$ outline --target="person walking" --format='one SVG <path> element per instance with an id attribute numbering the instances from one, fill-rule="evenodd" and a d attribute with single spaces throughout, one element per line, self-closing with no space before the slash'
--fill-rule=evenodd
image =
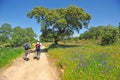
<path id="1" fill-rule="evenodd" d="M 29 56 L 31 47 L 30 46 L 29 41 L 28 41 L 24 44 L 25 54 L 23 59 L 27 61 L 29 60 Z"/>
<path id="2" fill-rule="evenodd" d="M 36 57 L 33 58 L 39 60 L 40 58 L 41 49 L 40 46 L 41 48 L 41 43 L 38 41 L 37 41 L 35 46 L 37 54 L 36 53 Z"/>

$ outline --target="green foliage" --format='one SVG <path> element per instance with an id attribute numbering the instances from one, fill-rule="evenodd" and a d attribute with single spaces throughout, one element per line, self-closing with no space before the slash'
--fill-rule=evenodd
<path id="1" fill-rule="evenodd" d="M 120 21 L 119 23 L 119 27 L 118 25 L 119 33 L 119 39 L 120 37 Z"/>
<path id="2" fill-rule="evenodd" d="M 10 36 L 12 36 L 12 40 L 11 38 L 10 43 L 11 45 L 16 47 L 19 46 L 23 45 L 26 41 L 31 41 L 32 43 L 35 39 L 33 38 L 36 36 L 32 29 L 33 28 L 28 28 L 22 29 L 22 28 L 18 26 L 13 29 L 13 34 Z"/>
<path id="3" fill-rule="evenodd" d="M 22 48 L 15 48 L 13 49 L 7 48 L 3 47 L 5 48 L 0 48 L 0 69 L 9 64 L 12 60 L 16 58 L 22 54 L 23 50 Z"/>
<path id="4" fill-rule="evenodd" d="M 82 34 L 81 34 L 79 38 L 82 39 L 86 39 L 84 40 L 91 39 L 99 40 L 101 45 L 106 45 L 111 44 L 117 41 L 118 39 L 119 34 L 118 36 L 119 32 L 119 31 L 117 27 L 115 27 L 108 25 L 110 26 L 104 26 L 92 27 L 87 31 Z"/>
<path id="5" fill-rule="evenodd" d="M 118 29 L 111 27 L 108 28 L 107 26 L 105 29 L 105 32 L 101 40 L 101 45 L 106 45 L 114 43 L 118 40 L 118 36 L 119 32 Z"/>
<path id="6" fill-rule="evenodd" d="M 34 17 L 38 22 L 39 23 L 41 24 L 41 30 L 42 34 L 40 38 L 41 38 L 42 41 L 54 41 L 55 44 L 58 44 L 58 41 L 65 39 L 67 38 L 65 37 L 71 36 L 73 33 L 75 29 L 78 33 L 79 31 L 83 26 L 87 27 L 88 24 L 91 18 L 91 17 L 88 13 L 84 12 L 85 11 L 81 8 L 74 6 L 70 6 L 66 8 L 50 9 L 49 9 L 42 7 L 36 6 L 38 7 L 36 7 L 27 14 L 27 15 L 29 18 L 33 18 Z"/>
<path id="7" fill-rule="evenodd" d="M 57 65 L 61 67 L 64 71 L 64 74 L 62 74 L 62 80 L 94 80 L 119 80 L 120 66 L 120 61 L 119 63 L 120 58 L 119 49 L 120 44 L 118 43 L 116 43 L 116 44 L 108 46 L 102 46 L 94 44 L 83 44 L 82 46 L 62 48 L 57 48 L 51 49 L 49 50 L 49 54 L 57 61 Z"/>
<path id="8" fill-rule="evenodd" d="M 6 44 L 6 43 L 11 45 L 9 46 L 16 47 L 23 45 L 26 41 L 30 41 L 31 43 L 35 41 L 35 39 L 36 35 L 32 29 L 32 28 L 29 27 L 24 29 L 22 27 L 18 26 L 14 28 L 12 28 L 10 24 L 6 23 L 4 23 L 0 28 L 0 44 Z"/>
<path id="9" fill-rule="evenodd" d="M 11 36 L 12 30 L 11 25 L 7 23 L 4 23 L 0 28 L 0 41 L 1 43 L 5 43 L 9 41 Z"/>

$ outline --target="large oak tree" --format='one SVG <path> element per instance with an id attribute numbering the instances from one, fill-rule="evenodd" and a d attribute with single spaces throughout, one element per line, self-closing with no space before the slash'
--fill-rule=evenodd
<path id="1" fill-rule="evenodd" d="M 89 22 L 91 19 L 91 18 L 90 14 L 86 13 L 83 9 L 75 6 L 69 6 L 66 8 L 64 8 L 50 9 L 38 6 L 36 7 L 29 12 L 28 12 L 27 16 L 30 18 L 35 18 L 37 21 L 41 26 L 41 30 L 42 34 L 41 37 L 44 41 L 48 41 L 52 39 L 54 40 L 55 44 L 58 44 L 58 41 L 62 39 L 72 35 L 74 32 L 75 31 L 80 32 L 78 31 L 84 27 L 87 27 Z"/>

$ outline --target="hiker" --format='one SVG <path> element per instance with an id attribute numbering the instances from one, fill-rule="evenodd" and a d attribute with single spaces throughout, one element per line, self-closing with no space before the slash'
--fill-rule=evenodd
<path id="1" fill-rule="evenodd" d="M 31 50 L 30 45 L 28 41 L 24 44 L 24 47 L 25 51 L 24 60 L 28 61 L 29 60 L 30 48 Z"/>
<path id="2" fill-rule="evenodd" d="M 39 60 L 40 59 L 41 47 L 42 44 L 38 41 L 37 42 L 35 46 L 37 54 L 36 57 L 33 58 Z"/>

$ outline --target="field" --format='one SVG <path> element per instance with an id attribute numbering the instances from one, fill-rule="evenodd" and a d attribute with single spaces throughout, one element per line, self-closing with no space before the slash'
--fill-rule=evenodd
<path id="1" fill-rule="evenodd" d="M 56 61 L 56 65 L 60 68 L 64 70 L 62 76 L 62 80 L 120 80 L 120 47 L 119 49 L 120 43 L 116 43 L 112 45 L 106 46 L 100 46 L 99 44 L 89 41 L 80 41 L 76 44 L 69 43 L 71 44 L 66 43 L 66 45 L 60 45 L 56 48 L 53 46 L 48 48 L 48 52 L 51 57 Z"/>

